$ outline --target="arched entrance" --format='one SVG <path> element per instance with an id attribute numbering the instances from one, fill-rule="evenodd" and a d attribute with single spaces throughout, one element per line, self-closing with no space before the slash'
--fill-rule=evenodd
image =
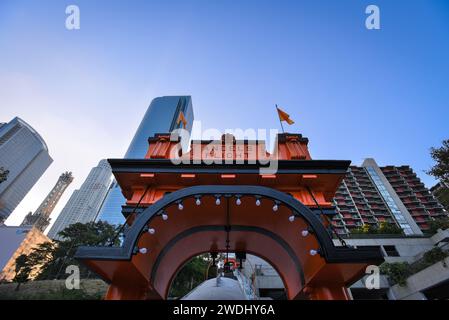
<path id="1" fill-rule="evenodd" d="M 145 160 L 124 160 L 110 161 L 116 177 L 128 199 L 129 207 L 124 209 L 129 227 L 125 230 L 123 247 L 80 247 L 76 257 L 111 284 L 106 299 L 163 299 L 167 297 L 170 284 L 180 267 L 192 257 L 205 252 L 247 252 L 261 257 L 272 265 L 282 278 L 289 299 L 348 299 L 346 286 L 359 279 L 369 264 L 378 264 L 383 261 L 379 248 L 352 248 L 335 245 L 329 232 L 325 212 L 330 205 L 329 200 L 347 168 L 348 162 L 334 161 L 328 162 L 305 160 L 279 161 L 280 173 L 264 179 L 256 168 L 246 165 L 240 168 L 232 165 L 222 165 L 213 167 L 199 166 L 179 166 L 167 161 L 151 159 L 152 147 L 161 150 L 157 143 L 150 147 L 150 158 Z M 307 206 L 300 199 L 310 202 Z M 129 209 L 135 204 L 134 210 Z"/>
<path id="2" fill-rule="evenodd" d="M 167 299 L 172 300 L 265 300 L 271 299 L 276 300 L 286 300 L 287 298 L 284 282 L 274 267 L 267 261 L 251 253 L 243 252 L 229 252 L 216 254 L 204 253 L 193 258 L 181 267 L 170 285 L 169 294 Z"/>

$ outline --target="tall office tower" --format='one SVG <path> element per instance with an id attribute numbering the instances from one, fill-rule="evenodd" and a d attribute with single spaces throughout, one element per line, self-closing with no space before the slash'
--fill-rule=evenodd
<path id="1" fill-rule="evenodd" d="M 148 138 L 158 133 L 164 133 L 171 132 L 182 125 L 178 123 L 178 118 L 181 112 L 183 113 L 187 122 L 185 129 L 191 133 L 194 117 L 191 96 L 166 96 L 156 98 L 152 101 L 145 114 L 124 157 L 128 159 L 141 159 L 145 157 L 148 149 Z M 123 224 L 124 220 L 121 212 L 122 208 L 126 201 L 117 183 L 114 180 L 111 185 L 106 198 L 97 218 L 97 220 L 107 221 L 112 224 Z"/>
<path id="2" fill-rule="evenodd" d="M 64 172 L 59 178 L 56 184 L 38 208 L 34 213 L 29 213 L 22 222 L 21 226 L 34 226 L 43 233 L 50 223 L 50 216 L 56 205 L 60 199 L 63 193 L 73 180 L 72 172 Z"/>
<path id="3" fill-rule="evenodd" d="M 337 232 L 341 234 L 348 234 L 353 229 L 368 225 L 378 227 L 383 222 L 393 224 L 400 228 L 405 235 L 421 235 L 429 228 L 428 221 L 448 215 L 439 202 L 434 197 L 419 179 L 409 166 L 391 166 L 379 167 L 373 159 L 366 159 L 361 167 L 351 166 L 344 180 L 339 187 L 334 200 L 334 204 L 338 213 L 333 219 L 333 224 Z"/>
<path id="4" fill-rule="evenodd" d="M 3 173 L 8 172 L 2 177 L 7 179 L 0 183 L 0 222 L 4 221 L 12 212 L 38 180 L 53 161 L 49 155 L 47 146 L 42 138 L 31 126 L 21 119 L 17 117 L 8 123 L 0 126 L 0 168 L 3 168 Z"/>
<path id="5" fill-rule="evenodd" d="M 49 231 L 48 236 L 53 239 L 59 239 L 58 233 L 74 223 L 86 223 L 94 221 L 99 209 L 106 194 L 111 181 L 111 168 L 106 160 L 101 160 L 98 165 L 92 169 L 80 189 L 74 191 L 69 200 L 57 218 L 54 224 Z"/>

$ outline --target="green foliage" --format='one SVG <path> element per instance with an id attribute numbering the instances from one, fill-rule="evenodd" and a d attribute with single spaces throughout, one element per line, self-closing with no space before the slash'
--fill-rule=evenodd
<path id="1" fill-rule="evenodd" d="M 401 286 L 405 286 L 407 278 L 414 274 L 419 272 L 432 265 L 440 261 L 442 261 L 449 256 L 448 252 L 444 251 L 440 247 L 435 247 L 424 254 L 422 259 L 417 261 L 412 264 L 406 262 L 388 263 L 381 264 L 380 271 L 389 277 L 390 281 Z"/>
<path id="2" fill-rule="evenodd" d="M 82 245 L 95 246 L 95 245 L 102 246 L 108 245 L 113 240 L 115 245 L 119 245 L 119 239 L 114 239 L 118 228 L 100 220 L 100 222 L 83 224 L 79 223 L 71 225 L 58 234 L 62 237 L 61 241 L 48 242 L 40 244 L 25 258 L 21 257 L 19 261 L 16 259 L 16 267 L 18 262 L 20 267 L 16 277 L 22 277 L 27 280 L 32 270 L 41 269 L 35 280 L 45 280 L 66 278 L 67 274 L 65 274 L 66 267 L 70 265 L 77 265 L 80 269 L 80 277 L 91 277 L 91 272 L 83 265 L 79 263 L 74 258 L 77 248 Z"/>
<path id="3" fill-rule="evenodd" d="M 406 285 L 406 281 L 407 279 L 412 273 L 409 263 L 405 262 L 397 262 L 395 263 L 383 263 L 380 267 L 380 269 L 381 273 L 387 275 L 392 282 L 401 286 L 405 286 Z"/>
<path id="4" fill-rule="evenodd" d="M 436 247 L 428 251 L 424 254 L 423 259 L 424 261 L 430 264 L 433 264 L 442 260 L 449 256 L 448 252 L 444 251 L 440 248 L 438 247 Z"/>
<path id="5" fill-rule="evenodd" d="M 436 163 L 427 173 L 445 182 L 449 182 L 449 139 L 442 141 L 442 146 L 438 148 L 431 148 L 430 151 L 432 158 Z"/>
<path id="6" fill-rule="evenodd" d="M 433 191 L 435 195 L 435 196 L 442 205 L 449 211 L 449 188 L 442 187 L 435 190 Z"/>
<path id="7" fill-rule="evenodd" d="M 15 273 L 16 273 L 14 278 L 12 280 L 18 284 L 16 290 L 19 290 L 20 284 L 25 283 L 29 280 L 30 272 L 31 274 L 32 269 L 31 265 L 28 263 L 28 259 L 26 255 L 22 254 L 16 258 Z"/>
<path id="8" fill-rule="evenodd" d="M 361 227 L 359 227 L 351 230 L 351 234 L 371 234 L 376 232 L 378 230 L 373 225 L 367 224 L 365 224 Z"/>
<path id="9" fill-rule="evenodd" d="M 104 246 L 109 245 L 113 238 L 114 242 L 113 245 L 119 245 L 120 243 L 119 239 L 114 239 L 115 235 L 118 231 L 118 227 L 102 221 L 92 222 L 85 224 L 77 223 L 69 226 L 57 234 L 64 240 L 59 241 L 60 245 L 66 244 L 70 244 L 71 247 L 83 245 L 90 246 Z"/>
<path id="10" fill-rule="evenodd" d="M 354 229 L 351 230 L 351 234 L 402 234 L 402 230 L 396 225 L 392 223 L 385 222 L 381 222 L 379 226 L 378 227 L 374 225 L 366 224 L 361 227 Z"/>
<path id="11" fill-rule="evenodd" d="M 90 294 L 83 289 L 75 290 L 70 290 L 66 288 L 62 287 L 57 289 L 46 292 L 32 293 L 12 292 L 0 294 L 0 300 L 100 300 L 103 298 L 101 294 Z"/>
<path id="12" fill-rule="evenodd" d="M 444 230 L 449 228 L 449 218 L 445 217 L 446 218 L 440 218 L 429 222 L 429 232 L 430 234 L 434 234 L 437 233 L 438 229 L 442 229 Z"/>
<path id="13" fill-rule="evenodd" d="M 380 226 L 377 231 L 378 234 L 402 234 L 402 230 L 396 224 L 384 222 L 381 222 Z"/>
<path id="14" fill-rule="evenodd" d="M 184 296 L 188 293 L 194 288 L 206 280 L 205 278 L 208 266 L 209 266 L 210 260 L 207 255 L 201 255 L 190 260 L 178 273 L 173 281 L 170 289 L 169 296 L 175 298 L 179 298 Z"/>

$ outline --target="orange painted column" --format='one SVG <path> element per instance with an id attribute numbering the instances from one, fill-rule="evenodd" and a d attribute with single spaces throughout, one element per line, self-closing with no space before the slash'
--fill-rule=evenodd
<path id="1" fill-rule="evenodd" d="M 307 294 L 310 300 L 351 300 L 347 287 L 337 285 L 335 286 L 327 286 L 308 288 L 303 291 Z"/>

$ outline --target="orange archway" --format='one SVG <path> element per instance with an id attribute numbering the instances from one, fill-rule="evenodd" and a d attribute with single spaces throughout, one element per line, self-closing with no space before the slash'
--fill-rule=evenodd
<path id="1" fill-rule="evenodd" d="M 374 248 L 352 248 L 334 245 L 329 230 L 330 225 L 325 215 L 333 213 L 330 201 L 349 164 L 347 161 L 321 161 L 311 160 L 306 148 L 307 142 L 297 134 L 290 138 L 282 136 L 277 174 L 261 175 L 258 167 L 251 164 L 175 164 L 167 158 L 172 154 L 172 142 L 161 135 L 155 138 L 145 160 L 110 160 L 115 176 L 128 200 L 123 212 L 129 225 L 124 234 L 123 247 L 81 247 L 76 257 L 111 284 L 106 299 L 167 299 L 169 287 L 179 268 L 190 258 L 204 252 L 248 252 L 264 258 L 276 269 L 284 282 L 289 299 L 307 298 L 314 299 L 349 299 L 345 288 L 362 276 L 367 265 L 378 264 L 383 260 L 379 250 Z M 234 139 L 231 144 L 236 152 L 237 145 Z M 290 159 L 281 153 L 288 150 Z M 161 159 L 161 151 L 167 159 Z"/>

